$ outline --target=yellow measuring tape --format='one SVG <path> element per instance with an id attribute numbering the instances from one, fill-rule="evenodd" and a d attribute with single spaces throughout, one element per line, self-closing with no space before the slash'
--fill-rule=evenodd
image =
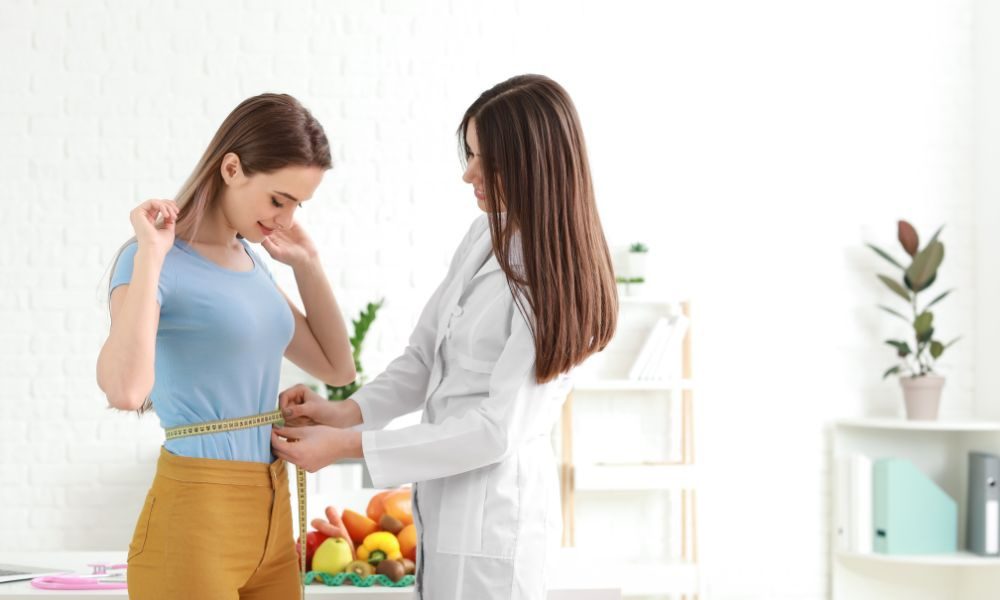
<path id="1" fill-rule="evenodd" d="M 240 418 L 224 419 L 196 424 L 173 427 L 165 430 L 167 440 L 183 437 L 252 428 L 267 425 L 284 423 L 280 409 L 256 415 Z M 304 600 L 305 592 L 306 542 L 306 479 L 304 470 L 296 466 L 296 477 L 298 506 L 300 570 L 301 596 Z"/>

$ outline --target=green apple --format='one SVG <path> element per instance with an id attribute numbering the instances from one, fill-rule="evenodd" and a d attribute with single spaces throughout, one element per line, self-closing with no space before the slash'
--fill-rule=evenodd
<path id="1" fill-rule="evenodd" d="M 354 559 L 350 546 L 347 541 L 341 538 L 330 538 L 323 541 L 316 550 L 312 562 L 312 570 L 327 573 L 333 575 L 341 572 L 347 565 L 351 563 Z"/>

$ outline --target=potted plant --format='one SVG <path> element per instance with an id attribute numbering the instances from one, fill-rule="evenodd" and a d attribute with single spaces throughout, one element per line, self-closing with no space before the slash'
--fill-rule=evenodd
<path id="1" fill-rule="evenodd" d="M 619 296 L 635 296 L 639 294 L 640 285 L 646 281 L 643 277 L 620 277 L 616 277 L 616 283 L 618 288 Z"/>
<path id="2" fill-rule="evenodd" d="M 352 348 L 352 353 L 357 375 L 355 381 L 345 386 L 327 387 L 327 396 L 330 401 L 342 401 L 351 397 L 367 381 L 367 377 L 363 370 L 360 358 L 364 340 L 371 326 L 384 302 L 384 298 L 374 303 L 370 302 L 361 310 L 357 319 L 352 320 L 354 332 L 349 341 Z M 362 487 L 367 488 L 373 487 L 369 472 L 363 459 L 340 459 L 337 464 L 360 464 L 362 472 Z"/>
<path id="3" fill-rule="evenodd" d="M 645 244 L 638 242 L 630 245 L 627 256 L 626 277 L 631 280 L 639 279 L 643 281 L 645 276 L 646 258 L 649 249 Z"/>
<path id="4" fill-rule="evenodd" d="M 921 307 L 918 296 L 934 283 L 944 256 L 944 244 L 937 239 L 943 227 L 939 228 L 924 248 L 919 249 L 919 237 L 914 227 L 901 219 L 898 223 L 898 238 L 911 263 L 906 267 L 886 252 L 871 244 L 870 248 L 900 271 L 896 278 L 881 274 L 876 275 L 893 293 L 907 302 L 906 314 L 884 305 L 879 305 L 880 309 L 906 322 L 911 327 L 911 335 L 904 339 L 890 339 L 884 342 L 894 348 L 899 363 L 884 371 L 883 379 L 897 374 L 903 390 L 907 418 L 915 420 L 935 420 L 937 416 L 944 378 L 933 371 L 934 363 L 959 337 L 945 344 L 937 340 L 933 313 L 929 310 L 954 290 L 948 289 Z"/>
<path id="5" fill-rule="evenodd" d="M 384 298 L 372 303 L 368 303 L 365 308 L 361 310 L 357 319 L 351 320 L 355 332 L 349 340 L 352 347 L 352 354 L 356 369 L 357 377 L 355 381 L 347 385 L 327 388 L 327 396 L 329 400 L 334 401 L 344 400 L 351 397 L 366 381 L 360 357 L 364 340 L 370 327 L 377 315 L 378 310 L 382 307 L 384 302 Z"/>

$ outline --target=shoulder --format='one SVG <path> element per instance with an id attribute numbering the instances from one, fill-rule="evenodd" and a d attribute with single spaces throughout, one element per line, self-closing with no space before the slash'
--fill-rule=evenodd
<path id="1" fill-rule="evenodd" d="M 467 247 L 480 238 L 483 234 L 488 232 L 490 227 L 488 217 L 485 213 L 478 216 L 472 221 L 460 246 L 463 247 Z"/>
<path id="2" fill-rule="evenodd" d="M 240 241 L 246 251 L 251 258 L 257 268 L 269 278 L 273 282 L 275 281 L 273 273 L 267 263 L 262 257 L 262 253 L 256 251 L 250 243 L 245 239 L 240 238 Z"/>

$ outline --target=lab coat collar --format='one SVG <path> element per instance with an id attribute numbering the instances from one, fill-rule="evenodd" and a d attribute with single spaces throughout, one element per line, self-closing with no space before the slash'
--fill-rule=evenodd
<path id="1" fill-rule="evenodd" d="M 489 274 L 501 269 L 498 260 L 493 252 L 489 227 L 476 243 L 476 249 L 484 249 L 490 253 L 483 263 L 483 255 L 475 251 L 470 254 L 480 259 L 473 263 L 482 265 L 471 278 L 470 281 Z M 523 255 L 520 231 L 514 233 L 511 239 L 509 251 L 509 265 L 515 272 L 523 273 Z M 500 216 L 502 228 L 507 225 L 506 213 L 502 212 Z"/>
<path id="2" fill-rule="evenodd" d="M 455 280 L 442 300 L 442 313 L 452 310 L 458 303 L 460 299 L 473 280 L 493 272 L 500 270 L 499 262 L 494 254 L 490 230 L 487 225 L 470 247 L 456 275 Z M 511 241 L 511 265 L 515 270 L 519 270 L 523 264 L 521 247 L 520 234 L 515 233 Z M 444 330 L 440 329 L 436 337 L 435 344 L 436 353 L 444 337 Z"/>

